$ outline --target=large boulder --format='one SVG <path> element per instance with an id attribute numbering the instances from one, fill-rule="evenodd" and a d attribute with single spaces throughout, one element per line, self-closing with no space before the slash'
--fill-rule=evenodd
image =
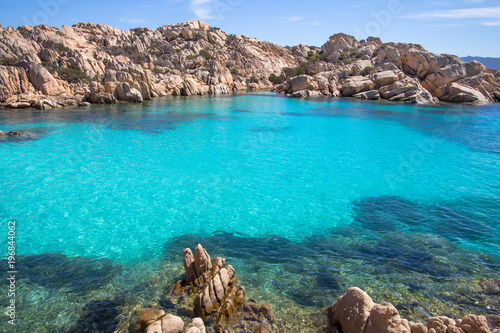
<path id="1" fill-rule="evenodd" d="M 30 64 L 28 72 L 28 76 L 29 80 L 33 85 L 37 89 L 41 90 L 43 94 L 50 96 L 56 96 L 65 93 L 66 91 L 52 75 L 40 64 Z"/>
<path id="2" fill-rule="evenodd" d="M 34 90 L 29 81 L 26 72 L 23 68 L 19 68 L 10 66 L 0 66 L 0 102 L 4 102 L 11 97 Z"/>
<path id="3" fill-rule="evenodd" d="M 371 311 L 375 304 L 371 298 L 362 290 L 356 287 L 351 287 L 344 295 L 339 297 L 335 303 L 327 309 L 327 315 L 330 326 L 339 326 L 342 328 L 342 332 L 347 333 L 356 333 L 365 332 L 366 324 Z"/>
<path id="4" fill-rule="evenodd" d="M 434 93 L 438 88 L 459 80 L 466 77 L 471 77 L 479 74 L 480 70 L 476 68 L 473 64 L 467 63 L 455 63 L 439 69 L 432 74 L 426 77 L 424 81 L 422 81 L 422 86 L 430 92 Z"/>
<path id="5" fill-rule="evenodd" d="M 434 95 L 441 100 L 453 103 L 465 103 L 478 104 L 480 105 L 489 103 L 489 100 L 481 93 L 479 91 L 461 84 L 455 83 L 450 84 L 446 85 L 439 88 L 435 91 Z"/>
<path id="6" fill-rule="evenodd" d="M 129 84 L 125 82 L 122 83 L 117 85 L 115 92 L 115 95 L 118 100 L 129 102 L 137 102 L 139 103 L 143 101 L 142 95 L 141 92 L 134 88 L 131 88 Z"/>
<path id="7" fill-rule="evenodd" d="M 486 318 L 483 316 L 478 316 L 470 314 L 466 316 L 462 319 L 460 327 L 467 333 L 489 333 L 490 331 Z"/>
<path id="8" fill-rule="evenodd" d="M 402 320 L 398 312 L 392 304 L 384 303 L 374 305 L 370 312 L 366 327 L 366 333 L 412 333 L 402 324 Z"/>
<path id="9" fill-rule="evenodd" d="M 388 85 L 392 84 L 395 82 L 399 81 L 399 77 L 397 73 L 394 71 L 381 71 L 383 72 L 379 72 L 372 75 L 372 80 L 378 88 Z"/>
<path id="10" fill-rule="evenodd" d="M 348 79 L 341 88 L 343 96 L 350 97 L 358 93 L 367 91 L 371 90 L 375 88 L 375 84 L 368 78 L 361 76 L 355 76 Z"/>

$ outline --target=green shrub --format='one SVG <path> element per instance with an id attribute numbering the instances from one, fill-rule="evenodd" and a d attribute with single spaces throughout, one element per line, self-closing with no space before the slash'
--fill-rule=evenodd
<path id="1" fill-rule="evenodd" d="M 56 43 L 53 45 L 53 49 L 60 54 L 66 52 L 70 51 L 71 49 L 65 46 L 61 43 Z"/>
<path id="2" fill-rule="evenodd" d="M 270 75 L 268 79 L 274 84 L 281 84 L 285 82 L 286 81 L 286 77 L 283 75 L 278 76 L 273 73 L 273 74 Z"/>
<path id="3" fill-rule="evenodd" d="M 199 40 L 204 39 L 204 37 L 201 33 L 197 32 L 196 31 L 193 35 L 192 40 L 196 41 Z"/>
<path id="4" fill-rule="evenodd" d="M 68 67 L 58 70 L 57 72 L 62 79 L 68 82 L 73 83 L 78 83 L 82 82 L 84 83 L 88 83 L 92 80 L 91 79 L 86 73 L 78 69 Z"/>
<path id="5" fill-rule="evenodd" d="M 226 44 L 229 45 L 234 42 L 237 38 L 236 35 L 232 34 L 230 34 L 226 39 Z"/>
<path id="6" fill-rule="evenodd" d="M 16 58 L 6 57 L 2 59 L 0 63 L 4 66 L 12 66 L 19 61 L 18 60 L 17 58 Z"/>
<path id="7" fill-rule="evenodd" d="M 258 83 L 260 82 L 259 79 L 254 76 L 252 76 L 252 77 L 246 80 L 247 84 L 252 83 Z"/>
<path id="8" fill-rule="evenodd" d="M 348 70 L 343 70 L 339 72 L 338 75 L 339 78 L 344 79 L 348 77 L 349 77 L 350 73 Z"/>
<path id="9" fill-rule="evenodd" d="M 207 60 L 211 60 L 214 59 L 214 58 L 211 53 L 206 50 L 201 50 L 199 53 L 199 55 L 203 57 Z"/>
<path id="10" fill-rule="evenodd" d="M 230 68 L 230 73 L 234 76 L 241 76 L 241 74 L 236 68 L 232 68 L 231 70 Z"/>
<path id="11" fill-rule="evenodd" d="M 195 55 L 187 55 L 186 58 L 188 60 L 193 60 L 197 58 L 197 56 Z"/>
<path id="12" fill-rule="evenodd" d="M 364 76 L 369 74 L 373 73 L 375 69 L 373 67 L 369 66 L 366 67 L 359 73 Z"/>

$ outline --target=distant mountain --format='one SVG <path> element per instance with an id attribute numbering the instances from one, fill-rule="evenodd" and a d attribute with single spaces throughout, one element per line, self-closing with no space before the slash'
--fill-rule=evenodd
<path id="1" fill-rule="evenodd" d="M 490 69 L 493 69 L 500 70 L 500 58 L 479 57 L 472 56 L 469 56 L 465 57 L 461 57 L 462 61 L 468 62 L 476 60 L 480 62 Z"/>

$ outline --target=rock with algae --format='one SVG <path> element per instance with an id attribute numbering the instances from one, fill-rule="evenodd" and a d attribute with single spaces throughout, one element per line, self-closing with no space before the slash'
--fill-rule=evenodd
<path id="1" fill-rule="evenodd" d="M 198 245 L 193 253 L 190 249 L 185 249 L 183 262 L 185 270 L 184 280 L 180 280 L 174 285 L 171 293 L 166 298 L 164 303 L 175 309 L 177 314 L 189 318 L 197 317 L 185 329 L 181 318 L 170 314 L 165 315 L 163 310 L 144 309 L 139 312 L 139 316 L 134 332 L 161 333 L 179 333 L 183 332 L 194 333 L 217 332 L 274 332 L 274 316 L 269 305 L 258 305 L 254 298 L 245 303 L 245 290 L 236 276 L 234 267 L 227 265 L 225 259 L 220 257 L 212 258 L 202 246 Z"/>

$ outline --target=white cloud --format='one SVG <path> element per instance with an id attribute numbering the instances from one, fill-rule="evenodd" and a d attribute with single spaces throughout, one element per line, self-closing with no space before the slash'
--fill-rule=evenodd
<path id="1" fill-rule="evenodd" d="M 189 8 L 198 18 L 206 20 L 207 19 L 212 19 L 216 18 L 213 13 L 213 8 L 212 4 L 213 0 L 191 0 Z"/>
<path id="2" fill-rule="evenodd" d="M 293 17 L 287 17 L 282 20 L 282 23 L 287 23 L 299 21 L 303 19 L 303 17 L 295 16 L 291 16 Z"/>
<path id="3" fill-rule="evenodd" d="M 472 8 L 464 9 L 456 9 L 450 10 L 438 11 L 427 13 L 422 13 L 409 16 L 409 18 L 420 19 L 472 19 L 495 18 L 500 18 L 500 6 L 498 7 Z"/>
<path id="4" fill-rule="evenodd" d="M 500 21 L 494 21 L 490 22 L 484 22 L 483 25 L 488 26 L 500 26 Z"/>
<path id="5" fill-rule="evenodd" d="M 146 19 L 144 18 L 141 19 L 137 18 L 131 18 L 123 17 L 118 19 L 121 21 L 124 21 L 131 24 L 137 24 L 141 23 L 146 22 Z"/>
<path id="6" fill-rule="evenodd" d="M 310 26 L 320 26 L 321 24 L 319 22 L 315 21 L 314 22 L 310 22 Z"/>

